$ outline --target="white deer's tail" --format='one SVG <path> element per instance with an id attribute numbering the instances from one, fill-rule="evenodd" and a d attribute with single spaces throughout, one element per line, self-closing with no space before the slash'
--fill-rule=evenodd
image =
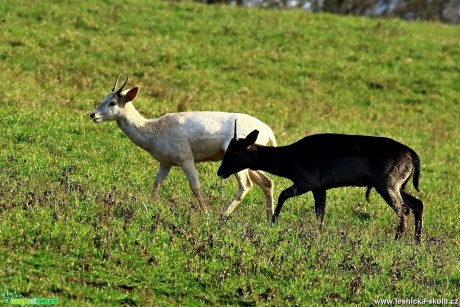
<path id="1" fill-rule="evenodd" d="M 271 128 L 267 126 L 267 130 L 269 138 L 269 142 L 272 146 L 276 147 L 277 146 L 277 142 L 273 132 Z"/>

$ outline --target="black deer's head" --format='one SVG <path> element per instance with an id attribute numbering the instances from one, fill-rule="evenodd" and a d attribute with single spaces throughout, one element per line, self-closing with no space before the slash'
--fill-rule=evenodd
<path id="1" fill-rule="evenodd" d="M 229 145 L 226 151 L 221 165 L 218 170 L 217 175 L 223 179 L 227 178 L 231 175 L 236 173 L 249 167 L 251 161 L 250 150 L 250 146 L 256 142 L 259 133 L 258 129 L 253 131 L 243 139 L 238 139 L 236 135 L 236 119 L 235 121 L 234 136 Z"/>

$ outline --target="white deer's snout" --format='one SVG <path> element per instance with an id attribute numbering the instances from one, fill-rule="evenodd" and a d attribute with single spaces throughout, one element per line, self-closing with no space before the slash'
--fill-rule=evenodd
<path id="1" fill-rule="evenodd" d="M 92 119 L 94 123 L 98 123 L 102 121 L 102 120 L 98 115 L 96 111 L 92 111 L 89 116 L 90 116 L 90 119 Z"/>

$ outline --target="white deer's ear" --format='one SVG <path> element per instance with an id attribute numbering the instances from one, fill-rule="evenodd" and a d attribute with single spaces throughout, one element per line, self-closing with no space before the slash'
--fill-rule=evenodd
<path id="1" fill-rule="evenodd" d="M 131 89 L 123 96 L 123 103 L 127 103 L 134 100 L 137 96 L 139 88 L 137 87 L 135 87 Z"/>

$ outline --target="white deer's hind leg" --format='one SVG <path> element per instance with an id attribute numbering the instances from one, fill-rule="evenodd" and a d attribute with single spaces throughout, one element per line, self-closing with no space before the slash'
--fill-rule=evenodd
<path id="1" fill-rule="evenodd" d="M 271 179 L 266 176 L 263 172 L 259 171 L 255 171 L 249 170 L 249 175 L 253 182 L 259 186 L 262 190 L 266 198 L 266 208 L 267 222 L 271 222 L 274 211 L 273 192 L 273 183 Z"/>
<path id="2" fill-rule="evenodd" d="M 156 199 L 158 195 L 158 191 L 162 184 L 164 180 L 170 172 L 171 166 L 168 166 L 160 163 L 160 165 L 156 175 L 152 192 L 152 198 L 155 199 Z"/>
<path id="3" fill-rule="evenodd" d="M 195 167 L 193 160 L 187 160 L 189 161 L 185 161 L 179 165 L 185 174 L 188 180 L 190 187 L 194 194 L 197 198 L 200 206 L 201 207 L 206 211 L 207 211 L 205 204 L 204 204 L 201 192 L 200 184 L 198 176 L 198 173 Z"/>
<path id="4" fill-rule="evenodd" d="M 252 182 L 250 178 L 249 177 L 248 170 L 244 170 L 235 174 L 235 178 L 237 179 L 238 185 L 238 189 L 237 193 L 232 201 L 228 206 L 224 212 L 223 210 L 222 216 L 224 217 L 228 217 L 234 210 L 238 204 L 240 204 L 245 195 L 249 192 L 252 187 Z"/>

